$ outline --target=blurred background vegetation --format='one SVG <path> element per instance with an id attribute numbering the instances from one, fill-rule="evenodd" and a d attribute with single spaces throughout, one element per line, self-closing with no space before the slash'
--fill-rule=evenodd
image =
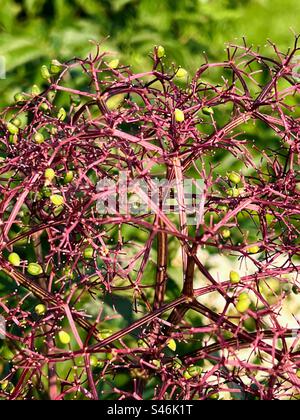
<path id="1" fill-rule="evenodd" d="M 201 64 L 203 50 L 212 60 L 221 60 L 224 56 L 223 51 L 226 43 L 231 42 L 241 43 L 244 35 L 249 42 L 263 47 L 268 37 L 284 50 L 293 42 L 292 30 L 297 31 L 300 23 L 300 0 L 118 0 L 1 0 L 0 17 L 0 55 L 6 57 L 7 78 L 0 81 L 0 105 L 5 105 L 10 102 L 14 93 L 19 90 L 25 90 L 34 83 L 40 83 L 40 66 L 55 58 L 60 60 L 69 59 L 75 56 L 86 56 L 92 47 L 88 40 L 102 41 L 110 36 L 104 44 L 105 48 L 116 52 L 124 64 L 131 64 L 136 71 L 150 67 L 149 53 L 155 44 L 161 44 L 165 46 L 169 58 L 179 65 L 186 67 L 192 72 Z"/>

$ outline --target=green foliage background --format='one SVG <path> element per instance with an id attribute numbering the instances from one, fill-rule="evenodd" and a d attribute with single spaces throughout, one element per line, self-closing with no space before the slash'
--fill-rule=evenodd
<path id="1" fill-rule="evenodd" d="M 35 82 L 39 82 L 40 78 L 39 67 L 51 58 L 68 59 L 78 56 L 84 56 L 92 49 L 89 40 L 100 41 L 110 37 L 104 44 L 106 48 L 118 53 L 125 64 L 130 63 L 137 70 L 145 69 L 151 65 L 148 55 L 154 44 L 163 44 L 174 62 L 188 68 L 192 73 L 202 61 L 202 52 L 205 51 L 210 58 L 216 60 L 222 59 L 225 43 L 232 42 L 241 43 L 244 35 L 251 44 L 264 46 L 268 37 L 284 50 L 292 43 L 292 30 L 297 31 L 300 25 L 300 1 L 294 0 L 136 0 L 1 0 L 0 17 L 0 55 L 6 58 L 7 79 L 0 81 L 0 106 L 10 102 L 14 92 L 27 88 Z"/>

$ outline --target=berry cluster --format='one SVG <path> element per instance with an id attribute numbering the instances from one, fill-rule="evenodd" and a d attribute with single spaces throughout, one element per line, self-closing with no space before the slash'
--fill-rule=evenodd
<path id="1" fill-rule="evenodd" d="M 6 322 L 5 341 L 0 354 L 1 397 L 7 399 L 101 399 L 105 398 L 168 399 L 298 399 L 300 385 L 299 332 L 297 317 L 300 306 L 298 297 L 299 249 L 300 145 L 299 92 L 300 88 L 295 57 L 299 52 L 297 43 L 287 55 L 276 50 L 268 58 L 249 47 L 229 47 L 227 61 L 218 63 L 204 63 L 192 78 L 185 69 L 168 66 L 165 49 L 161 46 L 154 48 L 152 71 L 138 74 L 100 50 L 86 59 L 78 59 L 62 64 L 56 60 L 40 69 L 46 87 L 33 86 L 30 93 L 17 93 L 14 105 L 3 111 L 0 122 L 0 205 L 1 221 L 0 254 L 1 284 L 0 313 Z M 178 187 L 179 214 L 168 214 L 150 202 L 151 211 L 137 216 L 116 211 L 105 215 L 97 213 L 97 202 L 106 200 L 111 191 L 99 192 L 98 182 L 107 179 L 117 182 L 120 172 L 126 172 L 131 182 L 142 180 L 150 186 L 154 176 L 174 182 Z M 203 180 L 202 204 L 197 210 L 196 224 L 189 226 L 181 185 L 185 178 Z M 211 271 L 210 259 L 219 257 L 226 261 L 217 274 Z M 78 89 L 77 77 L 85 87 Z"/>

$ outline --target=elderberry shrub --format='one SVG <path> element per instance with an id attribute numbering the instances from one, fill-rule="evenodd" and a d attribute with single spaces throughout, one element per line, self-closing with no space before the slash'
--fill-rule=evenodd
<path id="1" fill-rule="evenodd" d="M 86 59 L 76 59 L 64 64 L 56 60 L 40 69 L 46 85 L 16 94 L 14 105 L 2 111 L 0 123 L 1 281 L 0 313 L 6 324 L 5 338 L 0 351 L 1 399 L 103 399 L 107 398 L 178 399 L 297 399 L 299 394 L 299 328 L 295 320 L 299 312 L 299 170 L 300 128 L 298 107 L 300 99 L 295 57 L 299 54 L 297 43 L 287 55 L 275 49 L 268 58 L 245 46 L 228 48 L 228 58 L 223 64 L 203 63 L 195 75 L 170 65 L 164 46 L 154 47 L 152 71 L 135 75 L 129 67 L 99 49 Z M 142 185 L 153 188 L 155 177 L 173 184 L 173 198 L 178 205 L 178 211 L 168 209 L 150 195 L 145 209 L 137 200 L 146 197 Z M 182 181 L 202 179 L 201 199 L 191 216 L 188 212 Z M 76 75 L 86 81 L 84 90 L 77 90 Z M 119 205 L 127 197 L 125 209 Z"/>

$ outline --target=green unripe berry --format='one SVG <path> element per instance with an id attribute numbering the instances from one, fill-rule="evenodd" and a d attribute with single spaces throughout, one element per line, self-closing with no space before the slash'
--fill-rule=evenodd
<path id="1" fill-rule="evenodd" d="M 59 207 L 64 205 L 65 204 L 65 200 L 64 200 L 63 196 L 62 196 L 58 194 L 53 194 L 55 195 L 51 195 L 50 198 L 51 203 L 56 207 Z"/>
<path id="2" fill-rule="evenodd" d="M 15 94 L 14 99 L 16 103 L 20 103 L 25 101 L 26 99 L 23 93 L 19 92 Z"/>
<path id="3" fill-rule="evenodd" d="M 107 99 L 106 104 L 107 108 L 110 110 L 114 110 L 120 108 L 124 101 L 125 97 L 125 95 L 123 94 L 116 94 L 118 95 L 114 95 Z"/>
<path id="4" fill-rule="evenodd" d="M 115 69 L 119 67 L 120 60 L 116 58 L 116 59 L 111 60 L 108 64 L 108 67 L 112 69 Z"/>
<path id="5" fill-rule="evenodd" d="M 141 348 L 148 348 L 148 346 L 146 342 L 142 339 L 139 339 L 137 343 L 138 343 L 138 347 Z"/>
<path id="6" fill-rule="evenodd" d="M 231 232 L 230 230 L 225 228 L 225 230 L 224 228 L 221 232 L 221 235 L 223 239 L 229 239 L 231 236 Z"/>
<path id="7" fill-rule="evenodd" d="M 41 266 L 37 263 L 30 263 L 28 266 L 27 271 L 30 275 L 34 276 L 38 276 L 42 274 L 43 272 L 43 270 Z"/>
<path id="8" fill-rule="evenodd" d="M 49 111 L 49 107 L 48 104 L 47 104 L 44 102 L 40 104 L 39 109 L 44 112 L 45 112 Z"/>
<path id="9" fill-rule="evenodd" d="M 98 358 L 95 355 L 91 355 L 90 358 L 90 365 L 93 367 L 97 367 L 99 363 L 99 362 Z"/>
<path id="10" fill-rule="evenodd" d="M 52 126 L 50 130 L 50 132 L 52 135 L 56 135 L 58 132 L 58 131 L 57 127 Z"/>
<path id="11" fill-rule="evenodd" d="M 139 368 L 134 368 L 130 370 L 130 376 L 135 379 L 141 379 L 146 380 L 150 377 L 149 376 L 146 370 Z"/>
<path id="12" fill-rule="evenodd" d="M 154 360 L 151 361 L 151 362 L 156 368 L 160 368 L 161 366 L 161 361 L 156 359 Z"/>
<path id="13" fill-rule="evenodd" d="M 83 254 L 85 259 L 93 259 L 94 255 L 94 249 L 91 247 L 87 247 L 86 249 L 85 247 Z"/>
<path id="14" fill-rule="evenodd" d="M 5 380 L 1 382 L 1 387 L 2 391 L 6 392 L 7 393 L 12 394 L 15 388 L 13 384 L 7 380 Z"/>
<path id="15" fill-rule="evenodd" d="M 97 335 L 97 336 L 100 340 L 104 340 L 112 335 L 112 330 L 106 329 L 104 329 L 100 331 Z"/>
<path id="16" fill-rule="evenodd" d="M 215 393 L 211 393 L 208 398 L 210 399 L 208 400 L 219 400 L 220 395 L 219 394 L 218 392 L 213 392 Z M 210 392 L 212 392 L 211 390 Z"/>
<path id="17" fill-rule="evenodd" d="M 37 85 L 33 85 L 31 91 L 32 96 L 36 96 L 40 95 L 41 91 L 39 87 Z"/>
<path id="18" fill-rule="evenodd" d="M 187 70 L 184 70 L 186 69 L 180 67 L 176 72 L 175 77 L 178 79 L 182 80 L 186 80 L 188 78 L 188 74 Z"/>
<path id="19" fill-rule="evenodd" d="M 232 172 L 228 174 L 228 178 L 232 183 L 237 185 L 238 184 L 241 182 L 241 177 L 238 173 L 234 172 Z"/>
<path id="20" fill-rule="evenodd" d="M 55 207 L 53 211 L 53 214 L 57 217 L 63 212 L 64 208 L 63 206 L 58 206 L 60 207 Z"/>
<path id="21" fill-rule="evenodd" d="M 248 293 L 244 292 L 242 292 L 238 297 L 238 299 L 239 301 L 248 300 L 250 299 Z"/>
<path id="22" fill-rule="evenodd" d="M 238 312 L 242 313 L 246 312 L 249 308 L 251 304 L 251 300 L 247 293 L 245 291 L 238 296 L 237 304 L 236 302 L 236 308 L 238 311 Z"/>
<path id="23" fill-rule="evenodd" d="M 182 368 L 183 364 L 181 360 L 178 358 L 174 358 L 172 364 L 172 366 L 174 370 L 178 370 Z"/>
<path id="24" fill-rule="evenodd" d="M 71 338 L 69 334 L 65 331 L 63 330 L 58 333 L 58 338 L 61 344 L 66 345 L 70 343 L 71 342 Z"/>
<path id="25" fill-rule="evenodd" d="M 299 378 L 300 380 L 300 369 L 297 369 L 296 374 L 297 378 Z"/>
<path id="26" fill-rule="evenodd" d="M 113 349 L 111 353 L 107 353 L 105 354 L 106 360 L 112 360 L 114 358 L 113 351 Z"/>
<path id="27" fill-rule="evenodd" d="M 15 254 L 14 252 L 9 255 L 8 260 L 13 266 L 18 267 L 20 266 L 21 262 L 20 256 L 16 253 Z"/>
<path id="28" fill-rule="evenodd" d="M 38 144 L 42 144 L 45 140 L 44 135 L 41 133 L 38 132 L 34 134 L 34 141 Z"/>
<path id="29" fill-rule="evenodd" d="M 245 313 L 249 308 L 251 304 L 251 302 L 243 300 L 244 301 L 238 301 L 236 305 L 236 307 L 237 311 L 241 313 Z"/>
<path id="30" fill-rule="evenodd" d="M 64 176 L 64 184 L 67 184 L 73 181 L 74 177 L 74 172 L 72 171 L 68 171 Z"/>
<path id="31" fill-rule="evenodd" d="M 183 377 L 187 380 L 191 379 L 192 377 L 187 370 L 183 372 Z"/>
<path id="32" fill-rule="evenodd" d="M 176 342 L 174 339 L 170 339 L 169 341 L 168 339 L 167 346 L 168 348 L 174 352 L 175 352 L 177 347 Z"/>
<path id="33" fill-rule="evenodd" d="M 48 91 L 47 98 L 49 102 L 53 102 L 56 96 L 56 91 L 50 91 L 49 93 Z"/>
<path id="34" fill-rule="evenodd" d="M 59 113 L 58 111 L 57 117 L 60 121 L 64 121 L 66 119 L 67 115 L 67 114 L 64 108 L 62 108 L 64 107 L 60 108 Z"/>
<path id="35" fill-rule="evenodd" d="M 161 59 L 162 58 L 165 56 L 165 48 L 161 45 L 160 44 L 157 48 L 156 53 L 157 51 L 157 57 Z"/>
<path id="36" fill-rule="evenodd" d="M 179 109 L 175 109 L 174 115 L 175 119 L 176 122 L 180 122 L 179 123 L 184 121 L 185 119 L 185 115 L 183 111 Z"/>
<path id="37" fill-rule="evenodd" d="M 231 271 L 230 274 L 230 282 L 233 284 L 237 284 L 239 283 L 241 279 L 239 273 L 238 273 L 235 271 Z"/>
<path id="38" fill-rule="evenodd" d="M 190 379 L 198 376 L 201 375 L 202 371 L 202 368 L 199 366 L 194 365 L 190 365 L 186 370 L 183 375 L 185 379 Z"/>
<path id="39" fill-rule="evenodd" d="M 260 252 L 260 247 L 256 245 L 252 246 L 247 248 L 247 252 L 250 254 L 256 254 Z"/>
<path id="40" fill-rule="evenodd" d="M 214 115 L 214 111 L 213 108 L 209 107 L 204 107 L 202 110 L 203 114 L 206 115 Z"/>
<path id="41" fill-rule="evenodd" d="M 19 128 L 17 126 L 10 122 L 7 123 L 7 128 L 10 134 L 15 135 L 19 133 Z"/>
<path id="42" fill-rule="evenodd" d="M 16 118 L 14 118 L 11 122 L 13 125 L 19 128 L 21 126 L 22 122 L 17 116 Z"/>
<path id="43" fill-rule="evenodd" d="M 45 305 L 41 304 L 40 304 L 36 306 L 35 309 L 35 313 L 40 316 L 44 315 L 47 311 L 47 309 Z"/>
<path id="44" fill-rule="evenodd" d="M 228 207 L 227 205 L 219 205 L 218 208 L 221 212 L 227 213 L 229 208 Z"/>
<path id="45" fill-rule="evenodd" d="M 50 70 L 51 74 L 56 75 L 60 73 L 62 69 L 62 65 L 58 60 L 54 59 L 53 61 L 52 59 L 50 66 Z"/>
<path id="46" fill-rule="evenodd" d="M 6 390 L 9 384 L 9 381 L 7 380 L 5 380 L 1 382 L 1 388 L 4 392 Z"/>
<path id="47" fill-rule="evenodd" d="M 45 171 L 44 175 L 46 179 L 47 180 L 51 182 L 56 176 L 56 175 L 55 171 L 51 168 L 47 168 Z"/>
<path id="48" fill-rule="evenodd" d="M 231 188 L 226 191 L 226 192 L 228 196 L 235 198 L 239 197 L 241 192 L 240 193 L 240 189 L 236 188 Z"/>
<path id="49" fill-rule="evenodd" d="M 49 70 L 47 66 L 45 65 L 44 64 L 41 68 L 41 75 L 43 79 L 48 80 L 51 78 L 51 75 Z"/>
<path id="50" fill-rule="evenodd" d="M 199 376 L 202 372 L 202 368 L 200 366 L 194 365 L 192 365 L 188 367 L 187 370 L 192 377 Z"/>

